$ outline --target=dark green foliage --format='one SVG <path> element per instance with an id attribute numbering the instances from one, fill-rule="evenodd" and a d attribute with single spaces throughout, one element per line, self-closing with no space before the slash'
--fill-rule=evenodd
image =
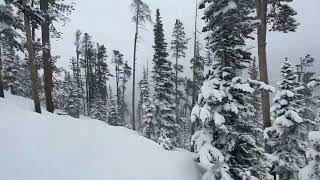
<path id="1" fill-rule="evenodd" d="M 156 23 L 154 27 L 154 44 L 153 71 L 153 75 L 152 77 L 155 84 L 154 91 L 154 97 L 156 108 L 155 119 L 156 117 L 156 131 L 157 141 L 166 149 L 173 149 L 176 145 L 176 139 L 178 131 L 178 126 L 175 121 L 175 104 L 173 95 L 174 95 L 173 75 L 172 64 L 171 62 L 167 60 L 168 55 L 167 50 L 167 44 L 165 41 L 163 26 L 161 18 L 159 9 L 157 9 Z"/>

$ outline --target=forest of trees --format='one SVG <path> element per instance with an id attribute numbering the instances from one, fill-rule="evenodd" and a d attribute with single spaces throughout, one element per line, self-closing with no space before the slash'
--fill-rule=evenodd
<path id="1" fill-rule="evenodd" d="M 44 106 L 48 112 L 71 116 L 77 118 L 88 117 L 102 121 L 112 126 L 125 126 L 160 144 L 166 150 L 183 148 L 196 154 L 196 160 L 206 171 L 203 176 L 203 180 L 255 179 L 306 180 L 320 179 L 320 154 L 318 133 L 320 122 L 320 98 L 317 93 L 320 82 L 316 71 L 312 70 L 316 60 L 310 54 L 304 55 L 295 65 L 296 60 L 282 59 L 281 76 L 276 88 L 269 85 L 267 63 L 267 32 L 274 31 L 293 34 L 299 25 L 295 18 L 296 12 L 290 5 L 289 0 L 202 0 L 196 7 L 194 34 L 186 34 L 183 22 L 177 18 L 173 24 L 163 24 L 160 8 L 154 12 L 143 0 L 132 0 L 131 7 L 135 31 L 132 62 L 122 53 L 96 41 L 93 36 L 80 30 L 74 32 L 74 56 L 69 61 L 69 68 L 56 67 L 56 62 L 62 57 L 52 54 L 51 40 L 60 38 L 61 34 L 55 26 L 66 21 L 74 9 L 73 5 L 60 0 L 6 0 L 0 6 L 0 98 L 5 98 L 5 91 L 34 100 L 34 111 L 41 114 Z M 145 63 L 143 74 L 137 74 L 137 59 L 138 39 L 143 36 L 141 31 L 147 23 L 153 25 L 154 40 L 152 46 L 154 51 L 152 61 Z M 248 49 L 247 40 L 256 40 L 258 52 L 257 57 Z M 198 11 L 203 11 L 202 19 L 205 25 L 200 29 L 198 24 Z M 191 77 L 184 74 L 186 61 L 191 64 Z M 167 38 L 163 26 L 172 26 L 172 35 Z M 193 51 L 192 59 L 187 59 L 186 51 Z M 205 34 L 205 39 L 198 37 L 199 29 Z M 274 93 L 274 97 L 271 103 L 270 93 Z M 194 49 L 187 49 L 191 44 Z"/>

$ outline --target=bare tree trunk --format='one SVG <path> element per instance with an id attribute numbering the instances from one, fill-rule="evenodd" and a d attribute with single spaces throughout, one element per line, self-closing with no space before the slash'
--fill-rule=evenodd
<path id="1" fill-rule="evenodd" d="M 42 32 L 42 44 L 43 56 L 42 58 L 44 67 L 44 88 L 45 92 L 46 102 L 47 111 L 51 112 L 52 114 L 54 111 L 54 104 L 52 95 L 53 87 L 53 76 L 52 67 L 50 47 L 50 34 L 49 29 L 50 21 L 46 15 L 47 18 L 45 20 L 42 24 L 41 26 Z M 46 13 L 48 12 L 48 8 L 49 4 L 48 0 L 40 0 L 40 9 Z"/>
<path id="2" fill-rule="evenodd" d="M 268 75 L 267 58 L 266 51 L 266 45 L 267 25 L 267 4 L 266 0 L 257 0 L 257 15 L 261 22 L 259 26 L 258 27 L 258 52 L 259 62 L 260 80 L 267 84 L 269 84 Z M 264 127 L 270 127 L 271 125 L 270 112 L 270 106 L 269 93 L 265 91 L 261 93 L 262 103 L 263 123 Z"/>
<path id="3" fill-rule="evenodd" d="M 2 49 L 0 47 L 0 97 L 3 98 L 4 98 L 4 89 L 3 85 L 2 70 L 2 51 L 1 53 Z"/>
<path id="4" fill-rule="evenodd" d="M 134 43 L 134 48 L 133 65 L 133 81 L 132 98 L 132 123 L 132 129 L 135 130 L 136 130 L 135 113 L 135 94 L 136 76 L 136 60 L 137 42 L 138 38 L 139 24 L 139 19 L 140 5 L 138 2 L 137 6 L 136 23 L 136 29 Z"/>
<path id="5" fill-rule="evenodd" d="M 41 113 L 40 99 L 39 98 L 37 80 L 37 71 L 35 65 L 35 55 L 34 46 L 32 40 L 30 20 L 27 14 L 25 12 L 24 15 L 24 23 L 26 36 L 27 42 L 27 48 L 29 56 L 29 63 L 31 75 L 32 89 L 33 98 L 34 102 L 35 110 L 37 113 Z M 26 0 L 23 0 L 23 7 L 26 8 Z"/>

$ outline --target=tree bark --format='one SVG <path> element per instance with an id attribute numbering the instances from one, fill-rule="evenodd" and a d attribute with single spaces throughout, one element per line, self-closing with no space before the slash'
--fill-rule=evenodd
<path id="1" fill-rule="evenodd" d="M 257 31 L 258 37 L 258 52 L 259 62 L 260 80 L 267 84 L 269 84 L 268 75 L 267 58 L 266 51 L 266 45 L 267 25 L 267 4 L 266 0 L 257 0 L 257 16 L 260 20 L 260 24 Z M 261 93 L 262 104 L 263 122 L 264 128 L 269 127 L 271 126 L 270 111 L 270 104 L 269 93 L 265 91 Z"/>
<path id="2" fill-rule="evenodd" d="M 31 28 L 29 16 L 25 13 L 24 14 L 24 23 L 27 42 L 27 47 L 29 58 L 29 62 L 31 77 L 32 87 L 32 91 L 35 109 L 35 110 L 37 113 L 41 113 L 41 109 L 39 95 L 38 91 L 37 76 L 37 72 L 35 64 L 35 55 L 34 46 L 32 40 Z M 23 0 L 23 7 L 26 8 L 26 0 Z"/>
<path id="3" fill-rule="evenodd" d="M 3 85 L 2 70 L 2 51 L 1 53 L 2 49 L 0 47 L 0 97 L 3 98 L 4 98 L 4 89 Z"/>
<path id="4" fill-rule="evenodd" d="M 197 57 L 197 25 L 198 9 L 198 0 L 196 2 L 195 21 L 194 37 L 195 35 L 194 42 L 194 62 Z M 194 86 L 192 89 L 192 107 L 194 107 L 196 103 L 196 89 Z M 196 84 L 196 78 L 195 63 L 193 63 L 193 86 L 197 85 Z M 196 126 L 194 121 L 192 124 L 191 122 L 191 133 L 192 135 L 196 132 L 195 131 Z M 191 145 L 191 152 L 194 152 L 194 145 Z"/>
<path id="5" fill-rule="evenodd" d="M 132 98 L 132 129 L 135 130 L 136 130 L 135 113 L 135 94 L 136 76 L 136 60 L 137 42 L 138 38 L 139 24 L 139 19 L 140 5 L 138 2 L 137 6 L 136 23 L 136 29 L 134 43 L 134 48 L 133 65 L 133 81 Z"/>
<path id="6" fill-rule="evenodd" d="M 179 107 L 178 91 L 178 58 L 179 60 L 178 55 L 178 42 L 176 45 L 176 60 L 175 65 L 176 63 L 175 76 L 175 98 L 176 108 L 175 112 L 176 116 L 176 123 L 178 122 L 179 116 L 179 109 L 178 111 Z M 179 41 L 176 38 L 177 42 Z"/>
<path id="7" fill-rule="evenodd" d="M 42 31 L 42 46 L 43 54 L 42 58 L 44 67 L 44 92 L 45 90 L 46 103 L 47 111 L 53 113 L 54 111 L 54 104 L 52 95 L 53 87 L 53 79 L 52 81 L 53 75 L 52 68 L 50 44 L 50 31 L 49 33 L 50 20 L 46 14 L 46 20 L 42 23 L 41 27 Z M 40 0 L 40 9 L 46 13 L 48 12 L 48 8 L 49 4 L 48 0 Z"/>

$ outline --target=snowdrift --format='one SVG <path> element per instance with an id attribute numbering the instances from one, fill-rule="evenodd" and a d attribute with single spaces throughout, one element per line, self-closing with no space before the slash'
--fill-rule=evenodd
<path id="1" fill-rule="evenodd" d="M 165 151 L 157 144 L 139 135 L 135 132 L 124 128 L 114 127 L 108 126 L 104 123 L 96 120 L 88 119 L 75 119 L 68 116 L 61 116 L 44 112 L 40 115 L 33 112 L 33 105 L 31 100 L 6 94 L 6 99 L 0 99 L 0 179 L 3 180 L 197 180 L 201 179 L 201 174 L 199 169 L 193 161 L 192 154 L 183 150 L 177 151 Z"/>

